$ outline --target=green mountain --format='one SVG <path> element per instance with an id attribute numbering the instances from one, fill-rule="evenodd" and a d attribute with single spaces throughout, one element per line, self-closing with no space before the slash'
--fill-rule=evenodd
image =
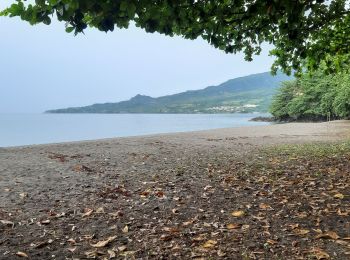
<path id="1" fill-rule="evenodd" d="M 156 98 L 142 95 L 137 95 L 129 100 L 116 103 L 110 103 L 98 104 L 82 107 L 76 107 L 52 110 L 47 111 L 47 113 L 223 113 L 246 112 L 267 112 L 273 95 L 282 81 L 290 80 L 291 78 L 279 72 L 275 77 L 268 72 L 236 78 L 228 81 L 217 86 L 212 86 L 199 90 L 194 90 Z"/>

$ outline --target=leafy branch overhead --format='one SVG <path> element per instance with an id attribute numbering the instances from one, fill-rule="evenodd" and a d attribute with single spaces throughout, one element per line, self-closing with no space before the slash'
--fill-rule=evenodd
<path id="1" fill-rule="evenodd" d="M 53 16 L 57 16 L 58 20 L 66 23 L 66 32 L 82 33 L 89 25 L 102 31 L 113 31 L 115 27 L 122 28 L 127 28 L 131 22 L 151 33 L 156 32 L 171 36 L 180 35 L 187 39 L 195 39 L 201 37 L 215 47 L 229 53 L 244 52 L 246 60 L 252 60 L 253 55 L 258 55 L 261 51 L 261 43 L 266 42 L 272 44 L 276 47 L 271 52 L 276 58 L 272 68 L 275 73 L 280 68 L 289 74 L 293 69 L 299 71 L 305 66 L 311 71 L 316 69 L 321 60 L 326 63 L 330 72 L 338 71 L 347 65 L 350 46 L 349 5 L 346 0 L 298 0 L 294 1 L 284 0 L 159 0 L 54 0 L 36 0 L 34 4 L 29 4 L 24 0 L 16 0 L 11 6 L 0 13 L 3 16 L 18 16 L 32 24 L 43 23 L 49 25 Z"/>

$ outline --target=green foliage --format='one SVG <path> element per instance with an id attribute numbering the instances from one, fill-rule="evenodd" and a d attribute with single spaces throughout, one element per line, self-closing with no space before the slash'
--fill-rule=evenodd
<path id="1" fill-rule="evenodd" d="M 272 97 L 281 82 L 290 78 L 285 75 L 280 73 L 273 77 L 269 72 L 246 76 L 230 80 L 218 86 L 211 86 L 201 90 L 189 91 L 172 95 L 155 98 L 146 96 L 138 95 L 127 101 L 115 103 L 97 104 L 89 106 L 54 110 L 47 112 L 56 113 L 222 113 L 245 112 L 251 112 L 256 111 L 263 112 L 267 112 Z M 250 106 L 248 104 L 257 106 Z"/>
<path id="2" fill-rule="evenodd" d="M 346 118 L 350 118 L 350 74 L 344 71 L 344 72 L 337 74 L 324 74 L 324 67 L 320 69 L 311 75 L 309 74 L 304 74 L 299 78 L 293 81 L 285 82 L 274 97 L 270 109 L 270 111 L 277 120 L 324 120 L 330 117 L 333 119 Z"/>
<path id="3" fill-rule="evenodd" d="M 266 42 L 274 45 L 275 49 L 270 53 L 277 58 L 272 68 L 275 73 L 280 68 L 289 75 L 293 70 L 300 72 L 305 65 L 310 72 L 316 70 L 321 60 L 326 62 L 328 72 L 338 71 L 349 63 L 350 37 L 350 10 L 346 0 L 319 0 L 315 1 L 265 0 L 119 0 L 36 0 L 34 4 L 26 4 L 25 0 L 15 0 L 11 6 L 0 13 L 4 16 L 18 16 L 22 19 L 32 24 L 41 23 L 50 24 L 53 14 L 59 21 L 66 22 L 66 32 L 82 33 L 89 25 L 102 31 L 113 31 L 115 27 L 122 28 L 127 28 L 131 22 L 151 33 L 156 32 L 171 36 L 180 35 L 187 39 L 194 39 L 201 37 L 216 48 L 223 50 L 228 53 L 244 52 L 246 60 L 252 60 L 253 55 L 261 53 L 261 43 Z"/>

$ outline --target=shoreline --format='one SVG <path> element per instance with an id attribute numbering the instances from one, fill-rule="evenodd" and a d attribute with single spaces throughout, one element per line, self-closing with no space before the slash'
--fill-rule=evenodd
<path id="1" fill-rule="evenodd" d="M 243 134 L 247 129 L 247 133 L 255 132 L 261 128 L 268 131 L 274 127 L 272 126 L 283 125 L 290 125 L 292 129 L 295 124 L 303 125 L 304 128 L 308 126 L 308 125 L 314 128 L 315 125 L 324 124 L 328 124 L 336 127 L 348 123 L 350 127 L 350 120 L 333 120 L 335 121 L 323 122 L 301 122 L 297 121 L 289 122 L 278 122 L 272 121 L 271 124 L 265 125 L 245 126 L 241 126 L 225 128 L 219 128 L 203 130 L 172 132 L 158 133 L 154 134 L 136 135 L 116 137 L 101 138 L 97 139 L 85 140 L 72 141 L 37 144 L 10 146 L 0 147 L 0 149 L 14 149 L 29 148 L 53 146 L 72 145 L 77 145 L 82 144 L 103 142 L 133 139 L 154 138 L 177 137 L 175 136 L 199 135 L 201 136 L 206 134 L 211 135 L 218 135 L 222 134 L 226 135 L 231 132 L 238 137 Z M 324 129 L 316 127 L 315 131 L 319 130 L 324 131 Z"/>

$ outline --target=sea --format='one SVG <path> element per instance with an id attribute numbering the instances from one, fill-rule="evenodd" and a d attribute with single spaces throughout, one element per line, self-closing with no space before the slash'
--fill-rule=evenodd
<path id="1" fill-rule="evenodd" d="M 136 136 L 158 134 L 205 130 L 223 128 L 246 126 L 265 125 L 270 123 L 262 122 L 253 122 L 248 120 L 258 116 L 266 116 L 269 114 L 252 113 L 238 113 L 234 114 L 0 114 L 0 147 L 6 147 L 32 145 L 100 139 L 106 138 Z"/>

